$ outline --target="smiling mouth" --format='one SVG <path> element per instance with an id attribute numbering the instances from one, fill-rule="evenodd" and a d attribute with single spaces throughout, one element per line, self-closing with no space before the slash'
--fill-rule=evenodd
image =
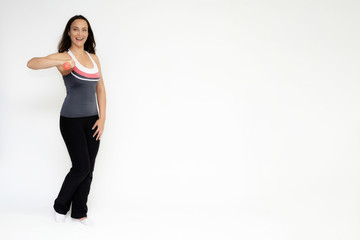
<path id="1" fill-rule="evenodd" d="M 85 38 L 74 38 L 78 41 L 81 41 Z"/>

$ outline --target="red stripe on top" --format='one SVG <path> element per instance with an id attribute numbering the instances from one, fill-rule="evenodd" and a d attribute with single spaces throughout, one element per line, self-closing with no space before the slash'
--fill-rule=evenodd
<path id="1" fill-rule="evenodd" d="M 85 77 L 90 78 L 100 78 L 100 74 L 99 72 L 92 74 L 86 73 L 82 71 L 78 68 L 76 66 L 73 68 L 73 72 L 74 71 L 79 74 Z"/>

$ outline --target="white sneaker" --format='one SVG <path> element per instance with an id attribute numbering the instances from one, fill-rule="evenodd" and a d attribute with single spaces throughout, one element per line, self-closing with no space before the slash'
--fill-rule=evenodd
<path id="1" fill-rule="evenodd" d="M 78 219 L 73 219 L 74 221 L 79 222 L 87 226 L 93 226 L 95 225 L 94 221 L 88 218 L 86 218 L 82 220 Z"/>
<path id="2" fill-rule="evenodd" d="M 65 221 L 65 219 L 66 215 L 62 214 L 60 214 L 55 211 L 55 221 L 59 223 L 64 223 Z"/>

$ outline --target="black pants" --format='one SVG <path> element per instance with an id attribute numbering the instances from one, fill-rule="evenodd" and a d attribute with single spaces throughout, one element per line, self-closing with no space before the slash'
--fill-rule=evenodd
<path id="1" fill-rule="evenodd" d="M 69 118 L 60 116 L 60 130 L 70 156 L 72 164 L 70 171 L 65 178 L 58 196 L 55 201 L 54 206 L 55 211 L 61 214 L 66 214 L 70 209 L 71 204 L 71 218 L 78 218 L 87 217 L 87 201 L 90 190 L 90 186 L 93 178 L 93 173 L 95 160 L 99 147 L 100 141 L 96 139 L 93 135 L 96 129 L 92 130 L 92 128 L 99 116 L 95 115 L 96 116 L 73 118 Z"/>

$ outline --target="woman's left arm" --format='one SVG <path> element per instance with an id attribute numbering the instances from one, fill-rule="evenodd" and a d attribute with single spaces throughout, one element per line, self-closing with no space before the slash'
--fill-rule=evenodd
<path id="1" fill-rule="evenodd" d="M 96 140 L 100 139 L 104 130 L 105 121 L 106 117 L 106 95 L 104 83 L 101 71 L 100 63 L 98 58 L 95 54 L 91 54 L 98 67 L 100 75 L 100 79 L 96 87 L 96 91 L 97 99 L 99 110 L 99 118 L 95 123 L 92 129 L 93 129 L 97 128 L 93 136 L 94 138 L 96 135 Z"/>

